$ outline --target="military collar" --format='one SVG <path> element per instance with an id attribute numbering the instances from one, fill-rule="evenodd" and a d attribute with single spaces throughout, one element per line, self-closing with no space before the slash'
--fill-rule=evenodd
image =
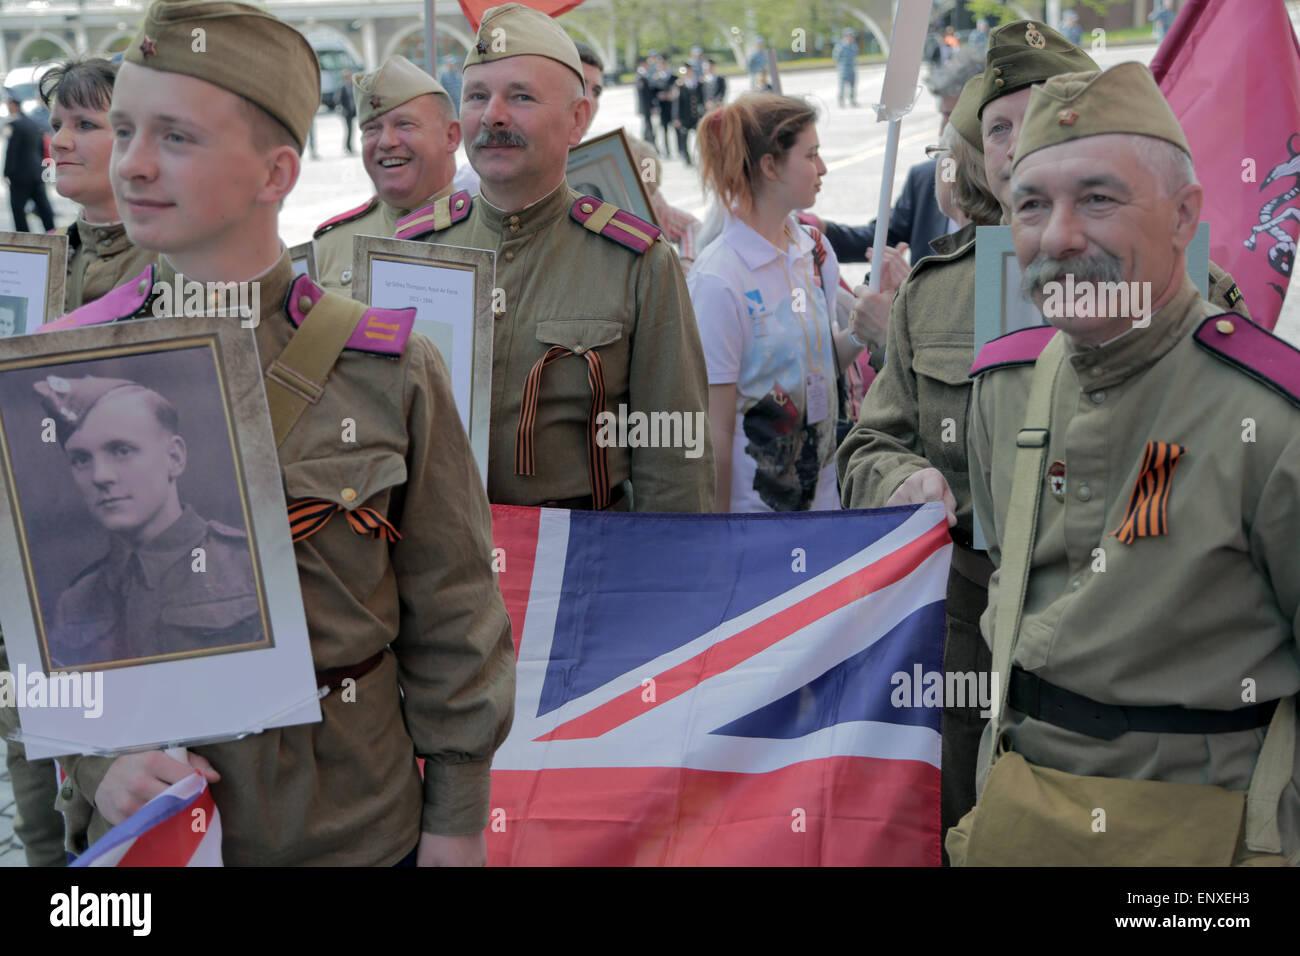
<path id="1" fill-rule="evenodd" d="M 1075 346 L 1066 339 L 1066 353 L 1080 385 L 1087 392 L 1116 385 L 1151 366 L 1165 355 L 1184 337 L 1190 333 L 1195 322 L 1203 317 L 1200 294 L 1191 278 L 1184 274 L 1183 283 L 1172 299 L 1150 317 L 1150 325 L 1144 328 L 1133 328 L 1098 347 Z"/>
<path id="2" fill-rule="evenodd" d="M 493 205 L 480 194 L 475 200 L 474 208 L 483 223 L 494 232 L 515 239 L 549 226 L 557 219 L 566 216 L 571 207 L 580 195 L 570 188 L 566 180 L 562 180 L 558 187 L 549 194 L 516 212 L 508 212 Z"/>
<path id="3" fill-rule="evenodd" d="M 267 271 L 247 281 L 259 283 L 260 315 L 256 317 L 258 323 L 269 317 L 283 312 L 289 289 L 296 277 L 288 251 L 282 242 L 280 258 Z M 160 255 L 155 268 L 155 284 L 173 285 L 179 275 L 182 283 L 182 293 L 187 277 L 179 273 L 165 255 Z"/>
<path id="4" fill-rule="evenodd" d="M 955 232 L 938 237 L 929 243 L 931 249 L 936 256 L 949 256 L 961 250 L 970 243 L 974 242 L 976 235 L 977 224 L 972 221 Z"/>
<path id="5" fill-rule="evenodd" d="M 152 589 L 157 587 L 165 572 L 179 560 L 190 557 L 191 550 L 204 539 L 208 525 L 190 506 L 186 505 L 181 515 L 165 530 L 145 544 L 134 548 L 121 536 L 113 534 L 106 564 L 107 583 L 114 590 L 120 589 L 124 573 L 133 554 L 136 558 L 145 584 Z"/>
<path id="6" fill-rule="evenodd" d="M 378 198 L 378 202 L 385 227 L 384 235 L 392 236 L 397 230 L 397 222 L 415 210 L 431 205 L 438 200 L 451 195 L 455 190 L 454 182 L 448 182 L 445 186 L 426 199 L 408 208 L 395 206 Z"/>
<path id="7" fill-rule="evenodd" d="M 132 244 L 127 236 L 123 223 L 119 222 L 108 224 L 91 224 L 79 215 L 73 229 L 69 230 L 69 243 L 75 247 L 82 247 L 90 254 L 98 258 L 104 258 L 130 249 Z"/>
<path id="8" fill-rule="evenodd" d="M 788 261 L 796 261 L 812 250 L 815 244 L 811 236 L 799 224 L 793 215 L 787 218 L 787 230 L 793 241 L 793 247 L 788 246 L 783 253 L 738 216 L 730 215 L 723 229 L 723 241 L 728 248 L 732 249 L 750 270 L 754 270 L 784 255 Z"/>

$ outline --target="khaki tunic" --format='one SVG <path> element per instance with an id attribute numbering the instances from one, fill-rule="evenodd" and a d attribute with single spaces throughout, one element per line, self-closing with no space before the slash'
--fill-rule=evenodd
<path id="1" fill-rule="evenodd" d="M 323 289 L 348 297 L 352 297 L 353 237 L 359 235 L 394 237 L 397 221 L 413 211 L 451 194 L 455 187 L 449 182 L 445 187 L 423 202 L 409 209 L 395 207 L 377 198 L 372 199 L 370 208 L 357 218 L 326 228 L 318 229 L 313 237 L 316 257 L 317 282 Z"/>
<path id="2" fill-rule="evenodd" d="M 108 553 L 78 574 L 60 596 L 50 639 L 50 654 L 56 666 L 68 667 L 260 643 L 264 637 L 247 536 L 243 531 L 203 519 L 188 505 L 174 523 L 146 544 L 134 550 L 121 536 L 113 535 Z M 203 548 L 203 571 L 196 571 L 192 553 L 195 548 Z"/>
<path id="3" fill-rule="evenodd" d="M 1204 318 L 1222 311 L 1201 299 L 1187 279 L 1177 295 L 1142 328 L 1096 349 L 1068 348 L 1056 385 L 1047 460 L 1065 463 L 1064 502 L 1043 489 L 1016 664 L 1058 686 L 1111 705 L 1168 705 L 1226 710 L 1243 706 L 1243 679 L 1255 680 L 1257 702 L 1275 700 L 1300 691 L 1300 656 L 1295 645 L 1300 612 L 1300 422 L 1298 405 L 1200 345 L 1190 337 Z M 1266 729 L 1208 735 L 1129 732 L 1107 742 L 1009 711 L 1005 722 L 1012 748 L 1031 762 L 1074 774 L 1247 788 Z M 1033 365 L 989 369 L 975 379 L 969 433 L 972 497 L 994 561 L 999 565 L 1014 467 L 1016 435 L 1023 424 Z M 1146 445 L 1150 439 L 1187 447 L 1172 474 L 1167 534 L 1123 544 L 1110 535 L 1124 520 Z M 1294 775 L 1280 802 L 1278 821 L 1285 855 L 1300 854 L 1300 775 Z M 986 640 L 993 645 L 998 573 L 993 575 L 982 625 Z M 981 788 L 992 735 L 990 727 L 981 742 Z M 1279 341 L 1279 359 L 1294 364 L 1299 360 Z M 1243 441 L 1244 419 L 1254 422 L 1254 441 Z M 1099 547 L 1106 557 L 1103 573 L 1094 554 Z"/>
<path id="4" fill-rule="evenodd" d="M 341 514 L 295 548 L 313 658 L 317 670 L 353 666 L 381 653 L 381 663 L 356 681 L 354 702 L 333 691 L 321 703 L 323 722 L 268 730 L 238 741 L 194 748 L 224 776 L 212 789 L 223 820 L 223 858 L 228 865 L 392 865 L 416 847 L 421 832 L 462 836 L 479 832 L 487 825 L 491 755 L 505 738 L 513 716 L 514 660 L 509 621 L 489 562 L 492 548 L 488 502 L 452 397 L 448 371 L 431 342 L 415 333 L 398 359 L 348 349 L 338 358 L 319 402 L 308 407 L 278 452 L 287 500 L 315 498 L 378 511 L 403 535 L 396 544 L 354 533 Z M 261 313 L 255 336 L 264 369 L 280 354 L 294 329 L 284 308 L 294 274 L 287 252 L 262 280 Z M 79 795 L 93 795 L 111 761 L 82 756 L 66 761 Z M 340 421 L 355 418 L 357 444 L 342 442 Z M 92 840 L 108 828 L 97 811 L 89 825 Z M 164 260 L 160 280 L 170 282 L 175 274 Z M 423 783 L 417 770 L 416 756 L 426 758 Z"/>
<path id="5" fill-rule="evenodd" d="M 53 759 L 27 760 L 24 744 L 8 739 L 8 735 L 19 730 L 20 724 L 17 707 L 0 706 L 0 737 L 6 749 L 6 766 L 11 779 L 16 807 L 13 827 L 15 833 L 22 842 L 28 866 L 61 866 L 66 863 L 63 817 L 54 807 L 58 793 L 57 771 Z M 0 671 L 9 671 L 9 664 L 2 638 L 0 638 Z"/>
<path id="6" fill-rule="evenodd" d="M 90 225 L 82 216 L 67 230 L 69 249 L 64 311 L 71 311 L 102 296 L 142 272 L 145 267 L 156 259 L 157 253 L 134 246 L 127 237 L 124 225 L 120 222 L 109 225 Z"/>
<path id="7" fill-rule="evenodd" d="M 597 349 L 605 378 L 606 411 L 680 413 L 703 425 L 702 455 L 689 459 L 682 447 L 607 448 L 610 485 L 631 479 L 635 510 L 643 512 L 710 512 L 716 484 L 708 425 L 706 365 L 690 299 L 675 255 L 661 236 L 643 254 L 585 228 L 569 214 L 580 195 L 563 183 L 555 191 L 517 214 L 504 213 L 478 195 L 466 220 L 424 237 L 431 242 L 495 250 L 497 287 L 505 291 L 505 308 L 495 315 L 488 495 L 495 504 L 534 505 L 592 495 L 588 468 L 588 422 L 593 400 L 587 365 L 579 353 Z M 525 380 L 533 366 L 555 344 L 574 352 L 543 369 L 535 430 L 536 476 L 516 475 L 516 438 Z"/>

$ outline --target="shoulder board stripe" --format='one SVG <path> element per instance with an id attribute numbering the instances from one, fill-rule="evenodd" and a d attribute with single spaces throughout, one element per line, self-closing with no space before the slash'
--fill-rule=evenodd
<path id="1" fill-rule="evenodd" d="M 336 226 L 359 218 L 373 209 L 378 201 L 377 194 L 361 205 L 331 218 L 319 225 L 313 233 L 313 239 L 317 238 Z"/>
<path id="2" fill-rule="evenodd" d="M 411 212 L 396 223 L 395 238 L 405 240 L 415 239 L 430 232 L 443 230 L 464 219 L 469 215 L 472 207 L 472 197 L 468 191 L 462 190 Z"/>
<path id="3" fill-rule="evenodd" d="M 124 283 L 98 299 L 88 303 L 61 318 L 36 328 L 36 334 L 101 324 L 133 317 L 148 301 L 153 289 L 154 265 L 150 264 L 136 277 Z"/>
<path id="4" fill-rule="evenodd" d="M 1196 343 L 1214 355 L 1287 398 L 1295 405 L 1300 406 L 1300 351 L 1252 321 L 1234 312 L 1205 318 L 1194 334 Z"/>
<path id="5" fill-rule="evenodd" d="M 589 230 L 599 234 L 639 253 L 645 253 L 661 234 L 661 230 L 636 216 L 610 203 L 588 196 L 583 196 L 576 201 L 571 209 L 571 216 Z"/>
<path id="6" fill-rule="evenodd" d="M 1038 326 L 1012 332 L 990 341 L 980 351 L 969 373 L 971 377 L 993 368 L 1034 363 L 1057 331 L 1053 326 Z"/>
<path id="7" fill-rule="evenodd" d="M 349 304 L 364 309 L 365 313 L 343 348 L 395 357 L 403 353 L 412 331 L 417 310 L 413 308 L 401 309 L 378 309 L 346 299 Z M 285 310 L 294 326 L 300 326 L 308 313 L 327 293 L 314 283 L 309 276 L 301 275 L 291 285 L 286 297 Z M 304 298 L 309 302 L 305 312 L 301 307 Z"/>

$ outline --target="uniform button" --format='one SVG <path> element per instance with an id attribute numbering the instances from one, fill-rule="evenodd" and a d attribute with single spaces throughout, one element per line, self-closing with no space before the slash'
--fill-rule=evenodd
<path id="1" fill-rule="evenodd" d="M 1100 404 L 1104 402 L 1106 395 L 1105 390 L 1098 390 L 1091 393 L 1090 397 L 1094 404 Z"/>
<path id="2" fill-rule="evenodd" d="M 577 346 L 574 350 L 574 354 L 579 355 L 584 354 L 585 348 L 581 346 Z"/>
<path id="3" fill-rule="evenodd" d="M 65 800 L 72 800 L 74 793 L 72 786 L 66 783 L 61 790 L 61 797 Z"/>
<path id="4" fill-rule="evenodd" d="M 1091 499 L 1092 495 L 1090 487 L 1085 484 L 1078 486 L 1076 494 L 1079 500 L 1084 501 L 1088 501 Z"/>
<path id="5" fill-rule="evenodd" d="M 519 221 L 519 217 L 516 215 L 512 215 L 509 221 L 512 224 L 518 225 Z"/>
<path id="6" fill-rule="evenodd" d="M 99 241 L 100 246 L 106 246 L 111 245 L 112 239 L 104 238 Z"/>
<path id="7" fill-rule="evenodd" d="M 494 313 L 494 319 L 498 320 L 502 319 L 505 315 L 505 310 L 495 310 Z"/>
<path id="8" fill-rule="evenodd" d="M 148 290 L 148 283 L 147 279 L 142 279 L 137 286 L 137 295 L 144 295 Z"/>
<path id="9" fill-rule="evenodd" d="M 1004 85 L 1004 80 L 1000 79 L 995 79 L 995 86 L 999 88 Z"/>
<path id="10" fill-rule="evenodd" d="M 306 295 L 303 295 L 298 298 L 297 304 L 298 310 L 305 315 L 310 312 L 311 308 L 313 307 L 313 303 L 310 297 Z"/>
<path id="11" fill-rule="evenodd" d="M 510 232 L 515 233 L 519 231 L 520 227 L 516 224 L 512 224 L 509 228 Z"/>
<path id="12" fill-rule="evenodd" d="M 462 198 L 456 200 L 455 209 L 459 210 L 463 208 L 465 204 L 465 200 Z"/>
<path id="13" fill-rule="evenodd" d="M 1090 375 L 1094 377 L 1102 375 L 1102 369 L 1099 367 L 1094 367 L 1090 369 Z"/>
<path id="14" fill-rule="evenodd" d="M 1071 589 L 1076 591 L 1081 588 L 1081 579 L 1076 579 L 1071 582 Z"/>
<path id="15" fill-rule="evenodd" d="M 504 255 L 504 258 L 508 261 L 512 261 L 515 257 L 515 252 L 512 250 L 507 250 Z"/>
<path id="16" fill-rule="evenodd" d="M 1231 335 L 1235 330 L 1235 325 L 1229 320 L 1225 319 L 1221 319 L 1216 322 L 1216 330 L 1224 335 Z"/>
<path id="17" fill-rule="evenodd" d="M 341 497 L 346 501 L 353 501 L 357 497 L 357 493 L 352 487 L 344 487 L 341 492 Z"/>
<path id="18" fill-rule="evenodd" d="M 340 275 L 341 282 L 345 283 L 350 282 L 352 275 L 352 270 L 346 267 Z"/>
<path id="19" fill-rule="evenodd" d="M 1002 73 L 1002 68 L 994 68 L 994 77 L 1000 77 Z"/>
<path id="20" fill-rule="evenodd" d="M 595 207 L 591 203 L 585 202 L 581 206 L 581 211 L 585 213 L 589 214 L 593 212 Z"/>

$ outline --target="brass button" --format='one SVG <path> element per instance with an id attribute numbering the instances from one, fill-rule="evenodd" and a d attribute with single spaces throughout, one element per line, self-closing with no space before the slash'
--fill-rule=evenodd
<path id="1" fill-rule="evenodd" d="M 507 250 L 504 255 L 504 257 L 507 261 L 511 261 L 515 258 L 515 254 L 514 250 Z"/>
<path id="2" fill-rule="evenodd" d="M 584 354 L 585 348 L 581 346 L 574 347 L 574 354 L 579 355 Z"/>
<path id="3" fill-rule="evenodd" d="M 996 87 L 1002 87 L 1005 81 L 999 78 L 994 81 Z"/>
<path id="4" fill-rule="evenodd" d="M 505 316 L 505 310 L 495 310 L 493 314 L 495 319 L 499 320 Z"/>
<path id="5" fill-rule="evenodd" d="M 509 221 L 512 224 L 519 224 L 519 217 L 516 215 L 512 215 Z"/>
<path id="6" fill-rule="evenodd" d="M 349 267 L 343 270 L 340 276 L 341 282 L 346 283 L 351 281 L 352 275 L 352 271 Z"/>
<path id="7" fill-rule="evenodd" d="M 1002 74 L 1002 68 L 998 67 L 1000 68 L 995 68 L 993 72 L 995 77 L 1000 77 Z"/>
<path id="8" fill-rule="evenodd" d="M 299 311 L 305 314 L 309 313 L 314 304 L 308 295 L 303 295 L 299 297 L 297 304 Z"/>
<path id="9" fill-rule="evenodd" d="M 590 214 L 594 211 L 594 207 L 591 203 L 585 202 L 580 207 L 582 212 Z"/>
<path id="10" fill-rule="evenodd" d="M 456 200 L 455 208 L 458 210 L 462 209 L 465 205 L 465 201 L 462 197 Z"/>
<path id="11" fill-rule="evenodd" d="M 341 492 L 341 497 L 346 501 L 352 502 L 357 496 L 357 492 L 352 487 L 345 487 Z"/>
<path id="12" fill-rule="evenodd" d="M 513 233 L 517 233 L 520 228 L 518 224 L 513 224 L 509 226 L 509 230 Z"/>
<path id="13" fill-rule="evenodd" d="M 1079 500 L 1086 502 L 1090 500 L 1092 496 L 1092 494 L 1089 486 L 1085 484 L 1079 486 L 1076 493 Z"/>
<path id="14" fill-rule="evenodd" d="M 142 279 L 137 286 L 137 295 L 145 295 L 148 290 L 148 283 L 147 279 Z"/>
<path id="15" fill-rule="evenodd" d="M 1215 328 L 1218 332 L 1224 335 L 1230 335 L 1234 333 L 1235 327 L 1233 323 L 1227 319 L 1221 319 L 1216 322 Z"/>

